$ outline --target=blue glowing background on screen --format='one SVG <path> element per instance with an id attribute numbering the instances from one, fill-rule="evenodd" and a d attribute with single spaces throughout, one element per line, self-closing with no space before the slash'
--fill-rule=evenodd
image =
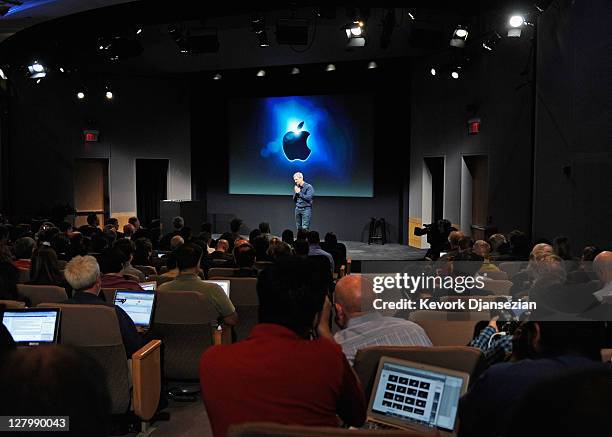
<path id="1" fill-rule="evenodd" d="M 306 181 L 314 185 L 316 196 L 345 196 L 372 197 L 372 108 L 370 96 L 354 95 L 335 95 L 331 96 L 293 96 L 238 100 L 230 103 L 230 171 L 229 194 L 259 194 L 284 195 L 292 193 L 292 174 L 298 171 L 302 172 Z"/>

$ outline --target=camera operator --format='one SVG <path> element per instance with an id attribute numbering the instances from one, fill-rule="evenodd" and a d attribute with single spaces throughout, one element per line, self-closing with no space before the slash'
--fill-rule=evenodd
<path id="1" fill-rule="evenodd" d="M 427 242 L 430 244 L 430 248 L 425 257 L 435 261 L 440 257 L 440 252 L 444 251 L 448 249 L 448 239 L 449 235 L 453 229 L 449 220 L 441 219 L 434 223 L 424 225 L 423 228 L 415 227 L 414 232 L 414 236 L 420 236 L 427 235 Z"/>

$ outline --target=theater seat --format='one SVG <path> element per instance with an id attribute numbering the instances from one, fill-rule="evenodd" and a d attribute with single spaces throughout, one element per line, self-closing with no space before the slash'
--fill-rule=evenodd
<path id="1" fill-rule="evenodd" d="M 25 303 L 23 302 L 11 300 L 0 300 L 0 307 L 4 306 L 8 309 L 18 309 L 25 308 Z"/>
<path id="2" fill-rule="evenodd" d="M 153 417 L 160 399 L 161 387 L 161 377 L 160 360 L 161 340 L 152 340 L 132 355 L 131 363 L 127 361 L 118 321 L 114 308 L 101 305 L 89 305 L 42 303 L 38 307 L 54 307 L 61 308 L 61 320 L 60 343 L 76 347 L 91 356 L 100 363 L 106 374 L 106 382 L 111 401 L 111 414 L 130 414 L 130 406 L 135 407 L 133 412 L 142 422 L 147 422 Z M 134 383 L 130 384 L 130 372 Z"/>
<path id="3" fill-rule="evenodd" d="M 286 425 L 270 423 L 244 423 L 246 424 L 233 425 L 228 429 L 227 437 L 334 437 L 336 436 L 347 437 L 436 437 L 440 435 L 436 429 L 423 431 L 401 430 L 363 430 L 328 427 L 313 427 L 293 425 Z"/>
<path id="4" fill-rule="evenodd" d="M 408 360 L 415 362 L 437 366 L 468 373 L 471 381 L 479 373 L 483 358 L 483 354 L 479 349 L 465 346 L 424 347 L 420 346 L 376 346 L 362 349 L 357 352 L 354 363 L 354 369 L 363 385 L 367 400 L 370 397 L 380 358 L 384 356 Z"/>
<path id="5" fill-rule="evenodd" d="M 30 270 L 28 269 L 22 268 L 18 268 L 18 278 L 17 282 L 20 284 L 23 284 L 29 281 L 30 281 Z"/>
<path id="6" fill-rule="evenodd" d="M 48 285 L 35 285 L 17 284 L 18 291 L 29 299 L 32 306 L 35 306 L 43 302 L 61 303 L 66 301 L 68 297 L 64 288 L 63 287 Z"/>
<path id="7" fill-rule="evenodd" d="M 247 338 L 251 330 L 258 322 L 258 316 L 259 302 L 256 288 L 257 278 L 228 278 L 230 281 L 230 299 L 236 308 L 239 320 L 234 329 L 237 341 Z"/>
<path id="8" fill-rule="evenodd" d="M 220 278 L 225 278 L 234 276 L 235 269 L 233 268 L 228 268 L 214 267 L 209 269 L 208 274 L 209 278 L 217 277 Z"/>
<path id="9" fill-rule="evenodd" d="M 426 332 L 431 341 L 434 346 L 464 346 L 468 344 L 473 337 L 474 329 L 477 321 L 484 320 L 490 320 L 490 312 L 460 311 L 455 312 L 449 311 L 420 310 L 410 313 L 409 320 L 413 321 L 420 325 Z"/>

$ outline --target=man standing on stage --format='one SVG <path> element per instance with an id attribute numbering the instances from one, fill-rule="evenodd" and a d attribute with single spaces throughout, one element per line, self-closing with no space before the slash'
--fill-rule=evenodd
<path id="1" fill-rule="evenodd" d="M 312 207 L 314 191 L 312 186 L 304 181 L 302 173 L 298 172 L 293 175 L 294 182 L 295 182 L 293 199 L 296 205 L 295 208 L 296 229 L 309 229 L 312 212 Z"/>

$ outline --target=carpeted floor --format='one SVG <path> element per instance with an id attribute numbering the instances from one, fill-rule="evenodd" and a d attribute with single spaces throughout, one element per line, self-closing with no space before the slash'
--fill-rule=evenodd
<path id="1" fill-rule="evenodd" d="M 423 259 L 428 250 L 414 248 L 406 245 L 394 244 L 373 244 L 369 245 L 366 243 L 354 241 L 341 241 L 347 246 L 347 256 L 353 260 L 360 261 L 368 260 L 375 261 L 383 261 L 392 260 L 396 261 L 417 260 Z"/>

